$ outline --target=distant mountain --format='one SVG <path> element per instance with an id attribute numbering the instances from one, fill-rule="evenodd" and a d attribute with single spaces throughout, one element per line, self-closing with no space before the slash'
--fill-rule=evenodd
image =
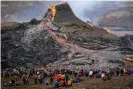
<path id="1" fill-rule="evenodd" d="M 133 27 L 133 7 L 122 7 L 124 8 L 120 8 L 115 10 L 108 11 L 101 19 L 99 23 L 101 23 L 98 25 L 112 26 L 116 26 L 129 27 Z"/>

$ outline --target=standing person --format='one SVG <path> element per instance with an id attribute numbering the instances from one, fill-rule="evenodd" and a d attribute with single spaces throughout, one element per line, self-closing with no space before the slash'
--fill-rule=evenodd
<path id="1" fill-rule="evenodd" d="M 124 74 L 124 70 L 122 68 L 120 71 L 120 75 L 123 76 Z"/>
<path id="2" fill-rule="evenodd" d="M 60 84 L 61 86 L 65 86 L 66 84 L 65 80 L 61 79 L 63 80 L 60 80 Z"/>
<path id="3" fill-rule="evenodd" d="M 74 75 L 76 78 L 78 73 L 75 71 L 74 72 Z"/>
<path id="4" fill-rule="evenodd" d="M 133 73 L 133 69 L 130 68 L 129 71 L 130 75 L 131 74 Z"/>
<path id="5" fill-rule="evenodd" d="M 68 74 L 66 74 L 65 78 L 65 82 L 67 82 L 69 78 Z"/>
<path id="6" fill-rule="evenodd" d="M 93 71 L 91 70 L 90 69 L 89 74 L 90 78 L 94 77 L 93 76 Z"/>
<path id="7" fill-rule="evenodd" d="M 116 74 L 117 78 L 119 75 L 119 69 L 117 67 Z"/>
<path id="8" fill-rule="evenodd" d="M 18 75 L 16 75 L 14 76 L 16 81 L 20 80 L 19 79 Z"/>
<path id="9" fill-rule="evenodd" d="M 39 76 L 39 81 L 41 85 L 43 80 L 43 75 L 41 73 Z"/>
<path id="10" fill-rule="evenodd" d="M 69 79 L 67 83 L 68 86 L 72 86 L 72 79 Z"/>
<path id="11" fill-rule="evenodd" d="M 25 78 L 26 80 L 26 84 L 29 84 L 28 77 L 29 79 L 29 75 L 27 74 Z"/>
<path id="12" fill-rule="evenodd" d="M 25 73 L 22 77 L 22 79 L 25 86 L 26 84 L 26 77 Z"/>
<path id="13" fill-rule="evenodd" d="M 34 78 L 34 84 L 37 84 L 37 75 L 35 74 L 33 78 Z"/>
<path id="14" fill-rule="evenodd" d="M 11 80 L 10 84 L 12 84 L 9 86 L 14 86 L 15 88 L 16 85 L 15 80 Z"/>
<path id="15" fill-rule="evenodd" d="M 53 83 L 53 78 L 51 74 L 50 76 L 50 80 L 51 86 Z"/>
<path id="16" fill-rule="evenodd" d="M 105 82 L 106 79 L 106 74 L 103 70 L 101 77 Z"/>
<path id="17" fill-rule="evenodd" d="M 57 81 L 55 81 L 54 86 L 54 88 L 59 88 L 59 82 Z"/>
<path id="18" fill-rule="evenodd" d="M 84 76 L 84 70 L 82 69 L 81 71 L 81 75 Z"/>
<path id="19" fill-rule="evenodd" d="M 80 76 L 77 76 L 75 82 L 78 83 L 82 80 L 81 79 Z"/>
<path id="20" fill-rule="evenodd" d="M 45 80 L 45 85 L 48 86 L 49 84 L 49 80 Z"/>
<path id="21" fill-rule="evenodd" d="M 86 69 L 85 72 L 85 76 L 88 77 L 89 73 Z"/>

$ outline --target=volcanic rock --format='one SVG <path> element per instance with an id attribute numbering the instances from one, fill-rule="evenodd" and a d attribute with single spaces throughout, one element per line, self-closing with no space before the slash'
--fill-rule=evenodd
<path id="1" fill-rule="evenodd" d="M 123 42 L 127 41 L 128 42 L 130 47 L 127 44 L 127 48 L 133 48 L 132 47 L 133 42 L 128 40 L 130 39 L 128 38 L 132 39 L 132 37 L 126 38 L 119 38 L 109 33 L 105 30 L 103 28 L 99 28 L 95 26 L 96 25 L 91 26 L 77 18 L 73 13 L 69 5 L 67 3 L 65 4 L 56 6 L 56 11 L 55 19 L 52 23 L 49 16 L 52 13 L 49 9 L 43 18 L 38 24 L 22 23 L 19 25 L 14 25 L 9 27 L 3 28 L 2 29 L 2 47 L 1 45 L 2 53 L 2 60 L 4 60 L 8 61 L 10 66 L 26 66 L 30 64 L 28 63 L 31 63 L 30 67 L 37 67 L 49 65 L 53 67 L 59 67 L 77 70 L 84 68 L 85 69 L 98 69 L 105 70 L 108 68 L 115 68 L 120 66 L 124 66 L 124 54 L 122 54 L 123 47 L 122 46 Z M 8 29 L 13 28 L 12 31 Z M 128 49 L 127 52 L 129 51 Z"/>

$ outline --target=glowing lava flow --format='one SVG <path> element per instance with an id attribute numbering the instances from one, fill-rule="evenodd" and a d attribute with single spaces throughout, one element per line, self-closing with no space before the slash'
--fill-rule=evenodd
<path id="1" fill-rule="evenodd" d="M 48 23 L 50 22 L 44 21 L 42 22 L 41 22 L 40 26 L 41 26 L 47 30 L 55 39 L 55 40 L 61 44 L 62 45 L 66 47 L 72 51 L 72 53 L 77 52 L 75 51 L 80 52 L 87 54 L 92 51 L 89 50 L 81 47 L 76 44 L 69 43 L 68 41 L 60 37 L 53 29 L 48 26 Z M 51 21 L 53 21 L 55 16 L 56 10 L 55 6 L 51 6 L 52 17 Z"/>
<path id="2" fill-rule="evenodd" d="M 70 50 L 71 50 L 72 53 L 79 52 L 86 54 L 86 55 L 92 51 L 90 50 L 89 50 L 79 46 L 79 45 L 71 43 L 70 43 L 66 40 L 60 37 L 59 36 L 55 31 L 54 33 L 54 30 L 47 25 L 47 22 L 42 22 L 40 25 L 46 29 L 55 39 L 55 40 L 61 44 L 62 45 L 66 47 Z"/>
<path id="3" fill-rule="evenodd" d="M 50 8 L 52 12 L 51 20 L 53 21 L 56 13 L 56 8 L 53 4 Z"/>
<path id="4" fill-rule="evenodd" d="M 111 30 L 110 29 L 106 29 L 107 32 L 111 34 L 112 34 Z"/>
<path id="5" fill-rule="evenodd" d="M 65 39 L 59 37 L 59 36 L 56 32 L 52 31 L 54 30 L 52 29 L 44 22 L 40 24 L 42 25 L 42 26 L 47 28 L 48 32 L 54 37 L 55 37 L 55 38 L 59 43 L 63 45 L 63 44 L 67 42 Z"/>

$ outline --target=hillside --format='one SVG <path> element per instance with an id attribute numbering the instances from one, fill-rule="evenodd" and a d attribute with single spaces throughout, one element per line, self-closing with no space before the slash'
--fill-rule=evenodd
<path id="1" fill-rule="evenodd" d="M 125 37 L 121 38 L 119 38 L 108 32 L 102 28 L 99 28 L 94 25 L 90 22 L 86 23 L 77 18 L 73 13 L 69 5 L 67 3 L 62 5 L 62 4 L 55 6 L 56 8 L 56 12 L 54 21 L 49 20 L 50 18 L 50 14 L 52 13 L 49 8 L 47 12 L 44 16 L 41 21 L 38 21 L 34 19 L 29 22 L 25 23 L 21 23 L 20 26 L 16 25 L 12 27 L 5 27 L 7 28 L 2 27 L 2 47 L 1 45 L 2 53 L 2 61 L 3 63 L 2 68 L 8 67 L 4 65 L 4 63 L 8 64 L 8 65 L 13 67 L 20 66 L 24 67 L 25 66 L 32 68 L 37 68 L 37 67 L 50 65 L 54 67 L 59 67 L 71 69 L 78 70 L 82 68 L 89 69 L 100 69 L 107 70 L 107 68 L 115 68 L 120 66 L 124 66 L 124 61 L 125 55 L 130 53 L 132 55 L 132 43 L 132 36 Z M 124 48 L 122 44 L 126 41 L 129 45 L 124 45 Z M 126 50 L 126 54 L 124 53 Z"/>
<path id="2" fill-rule="evenodd" d="M 106 12 L 104 16 L 102 16 L 101 20 L 99 22 L 100 24 L 99 25 L 107 26 L 105 25 L 110 26 L 118 26 L 129 27 L 133 27 L 133 23 L 132 25 L 133 21 L 133 17 L 132 19 L 133 15 L 133 9 L 132 11 L 133 7 L 125 7 L 121 8 L 123 7 L 119 8 L 115 10 L 111 10 L 107 12 Z"/>
<path id="3" fill-rule="evenodd" d="M 133 84 L 133 75 L 128 75 L 130 76 L 113 77 L 111 80 L 107 81 L 103 81 L 102 79 L 91 79 L 87 77 L 88 78 L 84 77 L 83 79 L 84 80 L 79 83 L 74 83 L 72 87 L 61 87 L 58 89 L 69 89 L 67 88 L 72 89 L 95 89 L 93 88 L 98 89 L 119 89 L 117 88 L 124 89 L 132 89 L 133 87 L 132 82 Z M 14 88 L 15 87 L 3 87 L 2 85 L 2 88 L 5 89 L 10 89 L 8 88 L 13 89 L 21 89 L 19 88 L 24 89 L 32 89 L 30 88 L 35 89 L 45 89 L 43 88 L 48 89 L 56 89 L 51 86 L 52 85 L 46 86 L 43 84 L 34 85 L 32 80 L 28 81 L 31 83 L 28 85 L 23 85 L 21 81 L 16 82 L 20 84 L 21 85 Z M 2 84 L 3 86 L 3 83 L 8 81 L 10 79 L 3 79 L 2 77 Z"/>

